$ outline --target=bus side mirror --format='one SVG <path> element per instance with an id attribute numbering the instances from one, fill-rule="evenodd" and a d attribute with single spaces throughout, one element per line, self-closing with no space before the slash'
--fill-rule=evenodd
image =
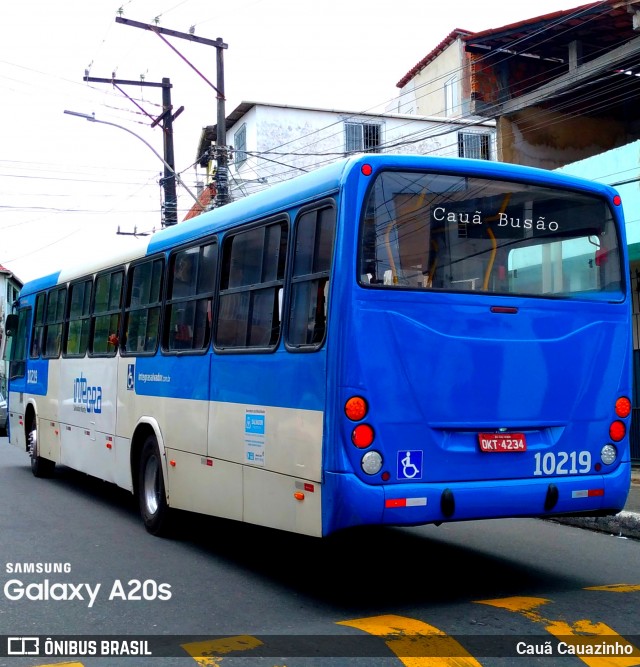
<path id="1" fill-rule="evenodd" d="M 18 314 L 9 314 L 6 319 L 5 330 L 7 337 L 11 337 L 15 335 L 18 327 Z"/>

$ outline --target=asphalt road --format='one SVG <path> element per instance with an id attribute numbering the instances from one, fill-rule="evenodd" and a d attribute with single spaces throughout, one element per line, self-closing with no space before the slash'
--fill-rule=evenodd
<path id="1" fill-rule="evenodd" d="M 496 637 L 514 644 L 518 638 L 547 642 L 553 632 L 581 635 L 584 627 L 606 627 L 637 645 L 637 607 L 640 594 L 636 563 L 640 562 L 640 542 L 533 519 L 466 522 L 402 529 L 361 530 L 323 540 L 198 516 L 185 519 L 182 534 L 167 541 L 146 534 L 131 494 L 60 466 L 51 480 L 34 479 L 26 456 L 0 439 L 0 632 L 47 637 L 96 636 L 116 638 L 141 635 L 172 644 L 171 657 L 150 659 L 55 656 L 0 658 L 0 667 L 39 667 L 60 663 L 75 667 L 186 667 L 197 664 L 185 655 L 197 655 L 200 666 L 226 665 L 312 667 L 322 664 L 344 667 L 394 667 L 432 663 L 401 658 L 406 643 L 387 645 L 380 637 L 396 631 L 428 652 L 430 636 L 457 638 L 477 660 L 438 659 L 437 665 L 508 666 L 514 658 L 496 656 Z M 47 579 L 57 587 L 58 599 L 25 599 L 20 590 L 27 582 L 39 585 Z M 15 571 L 18 564 L 61 563 L 68 571 L 38 574 Z M 350 647 L 354 639 L 356 654 L 337 654 L 325 661 L 311 657 Z M 539 665 L 540 658 L 523 656 L 516 661 L 519 666 Z M 211 656 L 206 659 L 195 637 L 202 637 Z M 287 640 L 280 650 L 272 646 L 274 638 Z M 371 647 L 375 654 L 368 660 L 362 654 Z M 579 665 L 578 658 L 560 664 Z M 303 653 L 292 656 L 292 646 Z"/>

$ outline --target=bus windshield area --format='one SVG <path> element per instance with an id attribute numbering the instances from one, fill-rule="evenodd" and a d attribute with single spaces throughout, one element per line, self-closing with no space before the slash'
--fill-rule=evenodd
<path id="1" fill-rule="evenodd" d="M 615 224 L 608 203 L 602 198 L 576 191 L 524 183 L 448 174 L 385 171 L 379 174 L 370 189 L 364 206 L 360 238 L 359 280 L 362 285 L 385 288 L 482 292 L 500 294 L 555 297 L 616 301 L 623 298 L 621 261 Z"/>

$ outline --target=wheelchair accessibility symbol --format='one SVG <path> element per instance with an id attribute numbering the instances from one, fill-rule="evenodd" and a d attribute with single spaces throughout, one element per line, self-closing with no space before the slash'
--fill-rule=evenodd
<path id="1" fill-rule="evenodd" d="M 397 477 L 404 480 L 411 479 L 422 479 L 422 460 L 423 452 L 420 450 L 403 450 L 398 452 L 397 463 Z"/>

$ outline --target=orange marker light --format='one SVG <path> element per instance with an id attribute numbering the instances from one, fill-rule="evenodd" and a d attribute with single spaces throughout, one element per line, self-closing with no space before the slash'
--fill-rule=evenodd
<path id="1" fill-rule="evenodd" d="M 360 421 L 365 417 L 368 411 L 368 406 L 366 401 L 363 397 L 355 396 L 347 400 L 345 404 L 345 413 L 348 418 L 353 421 Z"/>
<path id="2" fill-rule="evenodd" d="M 615 406 L 615 412 L 618 417 L 624 418 L 628 417 L 631 412 L 631 401 L 626 397 L 621 397 L 616 400 Z"/>
<path id="3" fill-rule="evenodd" d="M 176 465 L 176 461 L 174 460 L 170 460 L 169 462 L 172 467 L 175 467 Z"/>
<path id="4" fill-rule="evenodd" d="M 367 424 L 361 424 L 356 426 L 352 432 L 352 441 L 355 446 L 362 449 L 371 445 L 374 439 L 374 432 L 372 427 Z"/>
<path id="5" fill-rule="evenodd" d="M 305 496 L 304 493 L 300 492 L 294 492 L 294 498 L 299 501 L 300 501 L 304 500 Z"/>

